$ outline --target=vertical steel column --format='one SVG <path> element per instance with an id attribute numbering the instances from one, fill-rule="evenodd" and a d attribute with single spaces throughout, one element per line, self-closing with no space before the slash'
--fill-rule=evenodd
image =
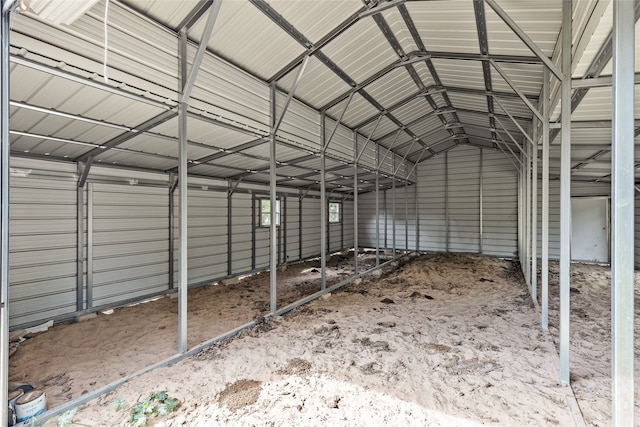
<path id="1" fill-rule="evenodd" d="M 271 314 L 275 314 L 277 310 L 277 229 L 276 208 L 277 204 L 276 167 L 276 136 L 275 132 L 276 116 L 276 83 L 274 80 L 270 87 L 270 108 L 271 112 L 270 141 L 270 231 L 270 308 Z"/>
<path id="2" fill-rule="evenodd" d="M 174 277 L 175 279 L 174 252 L 175 250 L 174 243 L 175 215 L 174 196 L 177 183 L 175 175 L 172 172 L 169 176 L 169 184 L 168 199 L 169 213 L 168 211 L 169 219 L 168 247 L 169 255 L 169 269 L 168 285 L 169 289 L 173 289 L 175 286 Z"/>
<path id="3" fill-rule="evenodd" d="M 299 260 L 302 260 L 302 211 L 303 197 L 301 194 L 298 198 L 298 250 Z"/>
<path id="4" fill-rule="evenodd" d="M 354 145 L 354 179 L 353 183 L 354 195 L 353 214 L 354 226 L 353 232 L 354 238 L 354 276 L 357 277 L 358 275 L 358 250 L 359 246 L 358 241 L 358 195 L 358 165 L 357 161 L 358 153 L 358 135 L 357 131 L 353 131 Z"/>
<path id="5" fill-rule="evenodd" d="M 94 216 L 93 212 L 94 208 L 93 195 L 93 183 L 88 183 L 87 186 L 87 275 L 86 292 L 87 308 L 93 307 L 93 233 L 93 220 Z"/>
<path id="6" fill-rule="evenodd" d="M 256 199 L 255 194 L 252 194 L 252 205 L 251 222 L 252 228 L 251 260 L 252 270 L 256 270 L 256 226 L 257 228 L 256 221 L 257 216 L 258 218 L 259 213 L 257 209 L 256 203 Z"/>
<path id="7" fill-rule="evenodd" d="M 449 192 L 449 175 L 448 168 L 449 164 L 448 159 L 448 150 L 445 154 L 445 232 L 446 234 L 445 251 L 449 253 Z"/>
<path id="8" fill-rule="evenodd" d="M 612 173 L 612 217 L 613 221 L 612 252 L 612 426 L 634 426 L 634 232 L 634 54 L 634 1 L 614 0 L 613 59 Z"/>
<path id="9" fill-rule="evenodd" d="M 480 254 L 483 254 L 483 150 L 484 149 L 480 148 L 480 159 L 479 194 L 479 248 Z"/>
<path id="10" fill-rule="evenodd" d="M 531 192 L 532 185 L 531 180 L 531 157 L 532 149 L 531 144 L 526 144 L 525 150 L 527 154 L 526 172 L 525 187 L 526 185 L 525 218 L 525 228 L 526 226 L 525 235 L 525 272 L 526 270 L 525 278 L 531 292 Z"/>
<path id="11" fill-rule="evenodd" d="M 542 214 L 541 247 L 542 251 L 541 278 L 541 328 L 548 331 L 548 286 L 549 270 L 548 266 L 549 254 L 549 128 L 550 110 L 549 105 L 550 87 L 550 74 L 549 70 L 545 66 L 543 81 L 543 126 L 542 179 Z"/>
<path id="12" fill-rule="evenodd" d="M 287 253 L 287 202 L 288 198 L 286 195 L 282 198 L 281 215 L 281 222 L 282 244 L 282 258 L 284 263 L 286 264 L 288 260 Z"/>
<path id="13" fill-rule="evenodd" d="M 524 258 L 523 253 L 524 241 L 523 232 L 524 228 L 523 223 L 523 211 L 522 207 L 523 193 L 523 186 L 522 184 L 524 176 L 524 166 L 521 161 L 521 167 L 518 171 L 518 226 L 518 257 L 521 266 L 521 270 L 524 275 Z M 521 159 L 523 159 L 525 155 L 521 154 Z"/>
<path id="14" fill-rule="evenodd" d="M 420 252 L 419 223 L 419 214 L 418 207 L 419 209 L 418 198 L 418 179 L 417 181 L 418 175 L 416 171 L 416 178 L 414 184 L 415 209 L 415 236 L 416 252 Z"/>
<path id="15" fill-rule="evenodd" d="M 178 309 L 178 353 L 186 353 L 188 346 L 188 330 L 187 326 L 188 316 L 187 294 L 188 288 L 187 220 L 187 112 L 188 104 L 180 101 L 179 108 L 179 165 L 178 169 L 179 191 L 179 254 Z M 180 33 L 181 89 L 183 93 L 187 78 L 186 72 L 187 66 L 187 31 L 183 29 Z"/>
<path id="16" fill-rule="evenodd" d="M 572 0 L 566 0 L 562 2 L 563 8 L 562 39 L 562 70 L 564 74 L 561 86 L 561 139 L 560 182 L 560 282 L 560 321 L 559 330 L 560 382 L 566 385 L 570 384 L 569 353 L 570 340 L 569 333 L 570 307 L 570 220 L 571 216 L 570 207 L 571 183 L 571 74 Z"/>
<path id="17" fill-rule="evenodd" d="M 3 406 L 0 410 L 0 426 L 8 426 L 8 417 L 6 403 L 8 399 L 8 369 L 9 327 L 9 227 L 9 158 L 10 154 L 9 147 L 9 105 L 10 97 L 9 93 L 10 55 L 9 48 L 10 26 L 10 10 L 7 6 L 8 0 L 2 0 L 2 10 L 0 18 L 0 147 L 0 400 Z"/>
<path id="18" fill-rule="evenodd" d="M 397 258 L 396 257 L 396 180 L 395 176 L 392 176 L 392 222 L 393 220 L 392 227 L 392 239 L 393 239 L 392 243 L 393 259 Z"/>
<path id="19" fill-rule="evenodd" d="M 538 301 L 537 278 L 537 215 L 538 193 L 537 189 L 538 175 L 538 121 L 535 116 L 533 119 L 533 139 L 534 143 L 532 147 L 532 179 L 531 177 L 532 189 L 531 216 L 531 293 L 535 301 Z"/>
<path id="20" fill-rule="evenodd" d="M 325 140 L 326 114 L 323 110 L 321 118 L 321 139 L 320 168 L 321 182 L 320 180 L 321 192 L 320 198 L 321 226 L 321 290 L 326 290 L 326 265 L 327 243 L 327 210 L 328 208 L 326 196 L 326 179 L 325 175 L 326 171 L 325 156 Z"/>
<path id="21" fill-rule="evenodd" d="M 375 187 L 376 185 L 375 194 L 375 205 L 376 227 L 376 268 L 380 263 L 380 241 L 379 236 L 380 232 L 379 203 L 379 170 L 380 166 L 379 161 L 379 145 L 376 145 L 376 172 Z"/>
<path id="22" fill-rule="evenodd" d="M 83 260 L 84 254 L 84 194 L 85 189 L 84 186 L 77 186 L 76 191 L 77 191 L 76 204 L 77 209 L 76 212 L 77 217 L 76 256 L 76 310 L 79 311 L 83 310 L 84 306 L 84 264 Z M 79 163 L 78 168 L 79 176 L 81 168 Z M 88 298 L 87 300 L 87 309 L 88 307 Z"/>
<path id="23" fill-rule="evenodd" d="M 232 274 L 232 196 L 234 190 L 230 189 L 226 192 L 228 193 L 227 204 L 227 274 L 230 275 Z M 231 183 L 228 184 L 231 185 Z"/>
<path id="24" fill-rule="evenodd" d="M 409 238 L 408 227 L 409 229 L 408 214 L 408 176 L 405 180 L 404 196 L 405 200 L 405 253 L 409 253 L 409 243 L 408 245 Z"/>
<path id="25" fill-rule="evenodd" d="M 384 222 L 384 248 L 385 250 L 389 248 L 388 241 L 388 217 L 387 196 L 387 190 L 386 188 L 383 192 L 383 200 Z"/>

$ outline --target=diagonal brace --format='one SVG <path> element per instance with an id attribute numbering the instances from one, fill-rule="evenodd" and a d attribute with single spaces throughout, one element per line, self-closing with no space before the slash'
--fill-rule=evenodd
<path id="1" fill-rule="evenodd" d="M 306 55 L 301 65 L 296 76 L 292 85 L 289 91 L 288 96 L 283 107 L 280 115 L 272 131 L 273 134 L 276 134 L 281 124 L 286 113 L 295 91 L 300 81 L 306 67 L 309 61 L 310 56 Z"/>
<path id="2" fill-rule="evenodd" d="M 336 123 L 329 137 L 325 143 L 323 147 L 322 151 L 325 151 L 329 145 L 338 128 L 340 124 L 355 93 L 356 92 L 351 92 L 347 100 L 346 104 L 341 113 L 339 117 L 336 121 Z"/>
<path id="3" fill-rule="evenodd" d="M 498 4 L 496 0 L 484 0 L 495 12 L 525 44 L 540 60 L 542 60 L 546 67 L 560 80 L 564 79 L 564 74 L 542 51 L 535 43 L 515 22 Z"/>
<path id="4" fill-rule="evenodd" d="M 541 114 L 538 110 L 524 94 L 515 84 L 498 64 L 495 60 L 491 59 L 490 58 L 490 62 L 496 70 L 509 85 L 514 91 L 533 113 L 537 116 L 540 121 L 545 121 Z"/>
<path id="5" fill-rule="evenodd" d="M 192 66 L 186 81 L 183 86 L 180 98 L 180 103 L 186 103 L 189 99 L 199 70 L 207 48 L 207 44 L 211 37 L 212 31 L 221 7 L 222 0 L 215 0 L 208 17 L 202 35 Z"/>

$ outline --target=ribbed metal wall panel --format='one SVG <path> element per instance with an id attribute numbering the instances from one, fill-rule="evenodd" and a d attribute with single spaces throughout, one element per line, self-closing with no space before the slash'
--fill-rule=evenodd
<path id="1" fill-rule="evenodd" d="M 454 252 L 480 252 L 480 171 L 479 150 L 475 148 L 461 147 L 448 151 L 448 217 L 449 251 Z"/>
<path id="2" fill-rule="evenodd" d="M 302 254 L 303 258 L 318 255 L 320 254 L 321 232 L 320 234 L 321 222 L 321 204 L 319 199 L 311 198 L 304 198 L 302 205 L 302 228 L 301 232 L 302 244 Z"/>
<path id="3" fill-rule="evenodd" d="M 640 198 L 636 196 L 635 201 L 635 208 L 634 213 L 635 217 L 634 232 L 634 260 L 635 268 L 640 270 Z"/>
<path id="4" fill-rule="evenodd" d="M 196 189 L 188 189 L 188 228 L 187 232 L 188 242 L 188 284 L 199 283 L 206 280 L 227 275 L 227 206 L 228 200 L 226 192 Z M 179 213 L 178 194 L 176 190 L 174 206 L 175 223 L 174 236 L 175 242 L 174 247 L 176 252 L 174 258 L 176 276 L 175 279 L 177 284 L 178 259 L 177 244 L 179 236 L 178 230 L 179 222 Z"/>
<path id="5" fill-rule="evenodd" d="M 320 114 L 295 100 L 291 100 L 278 132 L 278 137 L 295 143 L 302 146 L 316 150 L 320 150 Z M 278 94 L 277 99 L 277 117 L 281 114 L 283 106 L 286 100 L 286 96 L 282 94 Z M 264 148 L 268 157 L 268 144 Z"/>
<path id="6" fill-rule="evenodd" d="M 482 150 L 483 159 L 482 164 L 482 223 L 483 227 L 482 242 L 482 250 L 483 254 L 505 257 L 514 257 L 517 253 L 518 225 L 518 189 L 517 172 L 510 161 L 502 152 L 490 150 Z"/>
<path id="7" fill-rule="evenodd" d="M 93 188 L 93 214 L 91 218 L 93 226 L 89 231 L 92 235 L 93 247 L 92 270 L 93 306 L 97 306 L 115 303 L 168 289 L 169 252 L 168 215 L 168 190 L 164 188 L 157 188 L 94 183 Z"/>
<path id="8" fill-rule="evenodd" d="M 376 246 L 376 218 L 375 214 L 376 210 L 375 199 L 375 191 L 364 193 L 359 195 L 358 204 L 358 243 L 359 247 L 368 247 L 372 248 Z M 382 191 L 380 194 L 380 230 L 382 235 L 384 228 L 384 213 L 382 207 Z M 383 238 L 380 244 L 383 245 L 384 239 Z"/>
<path id="9" fill-rule="evenodd" d="M 234 193 L 231 200 L 232 214 L 232 225 L 231 229 L 232 239 L 232 254 L 231 258 L 232 264 L 232 274 L 244 272 L 248 271 L 252 269 L 252 213 L 251 209 L 252 203 L 252 195 L 243 193 Z"/>
<path id="10" fill-rule="evenodd" d="M 395 246 L 396 250 L 415 250 L 416 247 L 415 242 L 416 233 L 415 226 L 415 201 L 414 186 L 409 186 L 405 188 L 404 184 L 397 183 L 395 191 L 395 215 L 393 215 L 393 204 L 394 190 L 387 190 L 386 195 L 386 204 L 387 220 L 386 239 L 388 247 L 393 247 L 394 238 L 393 231 L 393 227 L 395 222 Z"/>
<path id="11" fill-rule="evenodd" d="M 300 207 L 299 197 L 286 197 L 286 239 L 285 258 L 286 262 L 293 262 L 300 259 L 300 225 L 299 221 Z"/>
<path id="12" fill-rule="evenodd" d="M 446 174 L 446 162 L 445 155 L 440 155 L 418 165 L 418 201 L 419 223 L 419 247 L 421 251 L 446 251 L 447 247 L 445 190 Z"/>
<path id="13" fill-rule="evenodd" d="M 55 164 L 19 159 L 12 159 L 12 174 L 10 182 L 10 244 L 9 300 L 10 326 L 46 320 L 51 317 L 75 311 L 76 307 L 76 244 L 77 240 L 76 181 L 71 179 L 55 181 L 33 174 L 34 165 L 49 168 L 48 173 L 52 174 L 76 172 L 73 165 Z"/>
<path id="14" fill-rule="evenodd" d="M 343 214 L 342 218 L 343 224 L 343 242 L 342 249 L 352 248 L 354 245 L 354 208 L 353 201 L 349 200 L 345 200 L 343 203 Z"/>

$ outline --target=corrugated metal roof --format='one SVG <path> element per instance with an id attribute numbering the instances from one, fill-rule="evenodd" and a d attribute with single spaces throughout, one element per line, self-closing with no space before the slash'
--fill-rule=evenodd
<path id="1" fill-rule="evenodd" d="M 267 79 L 303 52 L 303 48 L 277 25 L 250 3 L 242 1 L 223 1 L 211 38 L 207 45 L 210 50 L 253 72 L 262 79 Z M 201 19 L 192 29 L 188 35 L 199 43 L 206 19 Z"/>
<path id="2" fill-rule="evenodd" d="M 286 69 L 291 71 L 278 81 L 277 112 L 281 110 L 296 73 L 295 65 L 305 52 L 312 55 L 278 132 L 278 161 L 285 162 L 320 150 L 320 108 L 356 87 L 357 91 L 329 147 L 330 162 L 340 163 L 353 161 L 353 127 L 366 123 L 359 131 L 362 144 L 375 128 L 380 108 L 389 108 L 407 100 L 382 118 L 362 159 L 362 164 L 375 164 L 376 143 L 389 147 L 395 140 L 394 151 L 382 165 L 386 173 L 407 154 L 416 154 L 413 134 L 429 143 L 449 138 L 447 127 L 463 125 L 454 131 L 477 136 L 469 142 L 481 145 L 492 144 L 487 101 L 473 1 L 463 0 L 440 2 L 406 2 L 401 6 L 383 11 L 378 19 L 354 15 L 367 7 L 359 0 L 330 0 L 319 2 L 272 0 L 265 4 L 224 0 L 189 100 L 188 157 L 193 161 L 268 135 L 270 123 L 269 86 L 266 80 Z M 109 82 L 103 85 L 103 13 L 105 5 L 103 0 L 71 26 L 54 26 L 28 16 L 16 15 L 12 21 L 11 128 L 12 151 L 72 160 L 178 105 L 178 38 L 175 30 L 194 9 L 201 6 L 201 1 L 127 0 L 113 3 L 109 16 Z M 174 168 L 177 162 L 177 119 L 173 118 L 109 150 L 98 152 L 96 161 L 159 170 Z M 611 31 L 611 5 L 608 0 L 574 2 L 574 77 L 582 77 Z M 562 1 L 499 0 L 499 4 L 547 55 L 557 60 Z M 270 155 L 267 143 L 213 159 L 214 165 L 192 164 L 189 172 L 223 178 L 238 175 L 238 171 L 261 169 Z M 533 58 L 532 52 L 486 3 L 485 6 L 489 55 L 517 55 Z M 536 103 L 542 84 L 542 65 L 511 63 L 504 57 L 497 62 L 515 84 Z M 611 88 L 591 89 L 572 115 L 574 120 L 611 120 Z M 531 119 L 532 114 L 495 69 L 491 68 L 492 88 L 511 115 Z M 411 54 L 415 55 L 422 46 L 434 57 L 396 68 L 363 86 L 357 86 Z M 494 109 L 500 122 L 519 139 L 523 135 L 495 102 Z M 589 133 L 581 129 L 573 137 L 586 141 L 607 141 L 600 129 Z M 206 19 L 206 12 L 190 30 L 189 39 L 198 42 Z M 345 102 L 328 109 L 327 129 L 329 133 Z M 423 86 L 432 91 L 438 82 L 447 88 L 445 92 L 412 98 Z M 456 141 L 448 140 L 435 147 L 439 153 L 455 146 Z M 305 167 L 285 166 L 288 173 L 304 176 Z M 268 181 L 268 173 L 252 173 L 253 180 Z M 192 62 L 197 47 L 190 41 L 187 54 Z M 457 111 L 426 115 L 436 108 Z M 595 164 L 579 174 L 601 170 Z M 529 122 L 521 119 L 520 125 L 528 130 Z M 611 74 L 610 63 L 601 74 Z M 575 151 L 576 157 L 594 155 Z M 327 42 L 316 50 L 313 43 Z M 382 34 L 387 25 L 392 34 Z M 412 124 L 398 133 L 398 127 Z"/>
<path id="3" fill-rule="evenodd" d="M 536 44 L 547 56 L 551 56 L 557 41 L 561 25 L 562 1 L 550 0 L 501 0 L 499 5 Z M 531 56 L 531 51 L 490 7 L 485 7 L 489 52 L 495 54 Z"/>
<path id="4" fill-rule="evenodd" d="M 437 1 L 423 2 L 408 2 L 406 6 L 427 49 L 431 51 L 453 52 L 468 53 L 466 52 L 479 53 L 474 10 L 471 2 L 458 0 L 442 2 Z"/>
<path id="5" fill-rule="evenodd" d="M 397 56 L 372 18 L 367 18 L 359 21 L 326 46 L 322 51 L 356 82 L 361 82 L 373 74 L 383 65 L 387 65 L 397 60 Z"/>
<path id="6" fill-rule="evenodd" d="M 315 57 L 311 57 L 295 91 L 294 95 L 299 98 L 304 100 L 315 108 L 319 108 L 332 100 L 336 93 L 343 93 L 349 90 L 350 86 L 347 84 Z M 284 91 L 288 93 L 297 75 L 297 69 L 287 75 L 278 82 L 278 86 Z"/>
<path id="7" fill-rule="evenodd" d="M 325 0 L 317 2 L 282 0 L 269 0 L 269 4 L 308 38 L 312 43 L 316 43 L 332 29 L 338 27 L 346 18 L 360 10 L 363 6 L 361 0 Z"/>

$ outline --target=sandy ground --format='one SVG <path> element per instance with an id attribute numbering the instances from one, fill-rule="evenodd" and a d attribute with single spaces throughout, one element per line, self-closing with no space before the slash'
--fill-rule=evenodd
<path id="1" fill-rule="evenodd" d="M 553 425 L 570 426 L 584 419 L 587 425 L 600 426 L 610 425 L 610 323 L 609 268 L 582 264 L 572 266 L 572 384 L 580 406 L 576 406 L 569 388 L 557 385 L 557 360 L 553 340 L 539 331 L 539 315 L 530 300 L 517 265 L 510 261 L 465 254 L 431 255 L 415 258 L 378 278 L 366 279 L 243 332 L 171 367 L 158 369 L 132 381 L 80 408 L 74 420 L 93 426 L 126 425 L 127 414 L 115 413 L 111 403 L 121 396 L 131 404 L 155 391 L 165 390 L 180 401 L 179 409 L 151 425 L 163 426 L 262 425 Z M 52 407 L 176 353 L 176 299 L 166 298 L 121 309 L 83 323 L 59 325 L 23 343 L 10 361 L 10 381 L 28 382 L 46 391 Z M 206 287 L 190 290 L 189 339 L 190 347 L 265 314 L 268 309 L 268 273 L 246 278 L 236 285 Z M 279 307 L 318 290 L 317 262 L 311 261 L 279 273 Z M 351 259 L 345 255 L 329 261 L 331 281 L 338 281 L 351 275 Z M 557 273 L 551 276 L 551 336 L 557 335 Z M 361 262 L 373 265 L 370 254 Z"/>

